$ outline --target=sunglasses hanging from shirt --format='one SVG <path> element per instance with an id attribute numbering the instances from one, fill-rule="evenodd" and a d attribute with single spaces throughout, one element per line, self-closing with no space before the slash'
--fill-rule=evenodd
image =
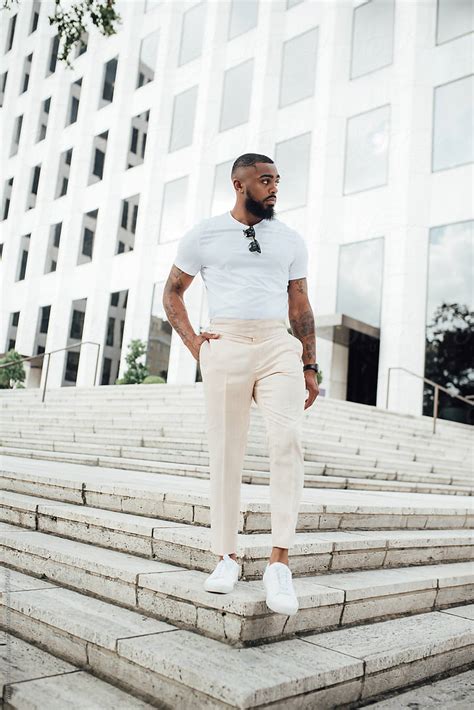
<path id="1" fill-rule="evenodd" d="M 255 236 L 255 231 L 253 226 L 251 226 L 243 230 L 244 235 L 248 238 L 252 240 L 249 245 L 249 251 L 261 253 L 261 248 Z"/>

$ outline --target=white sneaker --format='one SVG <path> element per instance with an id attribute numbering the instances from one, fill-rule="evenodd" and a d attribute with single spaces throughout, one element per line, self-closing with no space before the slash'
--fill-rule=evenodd
<path id="1" fill-rule="evenodd" d="M 293 588 L 292 577 L 292 572 L 286 564 L 278 562 L 268 563 L 264 571 L 263 580 L 266 591 L 266 604 L 273 612 L 289 615 L 294 615 L 298 610 L 299 606 L 298 599 Z"/>
<path id="2" fill-rule="evenodd" d="M 227 554 L 225 554 L 222 560 L 220 560 L 212 574 L 204 581 L 204 590 L 211 592 L 227 593 L 232 591 L 239 577 L 240 566 L 236 561 Z"/>

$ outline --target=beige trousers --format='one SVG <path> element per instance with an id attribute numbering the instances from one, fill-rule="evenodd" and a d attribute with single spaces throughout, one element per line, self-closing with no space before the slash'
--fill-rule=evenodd
<path id="1" fill-rule="evenodd" d="M 220 334 L 220 338 L 202 341 L 199 354 L 206 408 L 210 470 L 210 491 L 211 551 L 219 555 L 236 552 L 240 508 L 241 480 L 250 416 L 250 407 L 253 399 L 261 411 L 265 420 L 269 452 L 272 546 L 288 548 L 294 543 L 299 506 L 304 486 L 304 463 L 301 435 L 306 390 L 303 370 L 301 341 L 287 331 L 285 320 L 274 319 L 252 319 L 214 318 L 205 331 Z"/>

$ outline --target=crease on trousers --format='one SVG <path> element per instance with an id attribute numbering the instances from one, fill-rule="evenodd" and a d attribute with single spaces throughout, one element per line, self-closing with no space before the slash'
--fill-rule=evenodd
<path id="1" fill-rule="evenodd" d="M 256 403 L 265 420 L 270 466 L 271 546 L 289 548 L 294 544 L 299 507 L 304 487 L 304 458 L 301 437 L 306 393 L 305 380 L 302 368 L 302 342 L 288 332 L 285 321 L 278 319 L 248 319 L 214 318 L 204 330 L 221 335 L 218 339 L 205 340 L 201 345 L 198 356 L 202 376 L 206 411 L 210 474 L 210 550 L 219 555 L 237 553 L 242 473 L 248 434 L 252 401 Z"/>

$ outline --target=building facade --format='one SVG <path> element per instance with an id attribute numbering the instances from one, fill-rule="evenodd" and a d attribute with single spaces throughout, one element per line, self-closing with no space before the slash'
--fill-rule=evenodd
<path id="1" fill-rule="evenodd" d="M 118 1 L 122 21 L 116 35 L 105 38 L 93 27 L 75 50 L 72 70 L 58 60 L 59 40 L 47 17 L 54 12 L 54 2 L 21 2 L 2 14 L 0 68 L 2 155 L 0 234 L 2 293 L 0 350 L 30 356 L 51 352 L 48 387 L 112 384 L 124 373 L 128 344 L 137 338 L 145 342 L 148 369 L 173 384 L 200 381 L 199 366 L 168 322 L 162 306 L 163 290 L 181 234 L 201 219 L 232 209 L 235 201 L 229 170 L 235 158 L 246 151 L 271 155 L 281 176 L 276 216 L 302 233 L 310 254 L 308 287 L 317 327 L 317 356 L 323 370 L 323 395 L 367 403 L 410 414 L 432 414 L 432 392 L 417 375 L 424 375 L 465 395 L 474 394 L 474 374 L 468 358 L 472 320 L 473 152 L 473 12 L 471 0 L 333 0 L 201 0 Z M 199 274 L 184 296 L 188 314 L 197 333 L 208 324 L 206 294 Z M 467 408 L 448 397 L 441 402 L 441 416 L 468 421 Z M 27 386 L 40 386 L 47 370 L 41 357 L 28 364 Z"/>

